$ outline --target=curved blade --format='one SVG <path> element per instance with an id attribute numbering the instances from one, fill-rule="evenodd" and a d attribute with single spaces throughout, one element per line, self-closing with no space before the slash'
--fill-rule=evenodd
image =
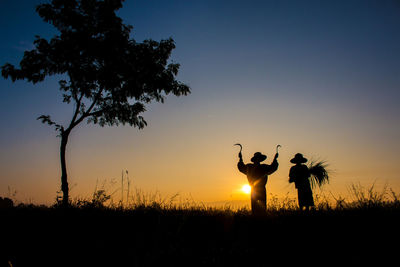
<path id="1" fill-rule="evenodd" d="M 276 153 L 278 153 L 278 149 L 283 146 L 279 145 L 277 145 L 276 148 Z"/>
<path id="2" fill-rule="evenodd" d="M 240 147 L 240 153 L 242 150 L 242 145 L 240 143 L 237 143 L 233 145 L 236 146 L 236 145 Z"/>

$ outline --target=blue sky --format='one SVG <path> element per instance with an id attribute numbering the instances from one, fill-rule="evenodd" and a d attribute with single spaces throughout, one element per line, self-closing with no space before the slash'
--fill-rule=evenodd
<path id="1" fill-rule="evenodd" d="M 288 160 L 297 152 L 303 152 L 306 156 L 326 159 L 335 171 L 336 177 L 327 189 L 342 195 L 350 183 L 387 183 L 399 191 L 400 107 L 398 103 L 400 92 L 400 7 L 399 1 L 126 1 L 119 13 L 125 22 L 134 26 L 133 37 L 138 41 L 149 38 L 156 40 L 172 37 L 177 43 L 171 59 L 181 64 L 179 79 L 192 87 L 192 94 L 182 98 L 169 97 L 165 104 L 151 104 L 144 115 L 150 125 L 142 131 L 125 127 L 104 128 L 83 124 L 75 133 L 69 145 L 69 163 L 71 183 L 76 185 L 75 194 L 87 195 L 93 188 L 97 179 L 108 179 L 119 176 L 122 169 L 128 169 L 135 177 L 137 186 L 150 191 L 158 190 L 170 195 L 175 192 L 190 193 L 200 200 L 219 200 L 235 197 L 234 191 L 247 181 L 235 168 L 237 151 L 230 145 L 241 141 L 245 146 L 245 161 L 258 149 L 272 157 L 274 146 L 280 142 L 283 146 L 280 159 L 281 167 L 267 186 L 273 193 L 282 194 L 295 189 L 287 185 Z M 58 141 L 53 130 L 35 120 L 40 114 L 49 114 L 60 122 L 68 122 L 73 108 L 62 103 L 56 78 L 48 78 L 46 82 L 34 85 L 21 81 L 15 83 L 0 78 L 0 113 L 5 121 L 0 132 L 0 168 L 0 194 L 6 194 L 7 185 L 19 190 L 22 198 L 31 198 L 40 202 L 50 202 L 59 186 Z M 56 32 L 34 12 L 34 6 L 41 1 L 6 1 L 0 1 L 0 65 L 9 62 L 17 65 L 25 49 L 31 49 L 34 36 L 52 37 Z"/>

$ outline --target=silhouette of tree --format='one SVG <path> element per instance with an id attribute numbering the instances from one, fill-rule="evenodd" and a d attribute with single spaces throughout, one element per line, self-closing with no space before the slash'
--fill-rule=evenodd
<path id="1" fill-rule="evenodd" d="M 179 64 L 168 62 L 171 52 L 175 47 L 174 40 L 170 38 L 159 42 L 149 39 L 139 43 L 129 36 L 133 27 L 122 23 L 122 19 L 116 15 L 115 11 L 121 8 L 123 0 L 53 0 L 49 3 L 37 5 L 36 11 L 42 19 L 56 27 L 60 32 L 49 41 L 37 35 L 34 44 L 35 49 L 25 52 L 18 69 L 8 63 L 2 66 L 2 76 L 6 78 L 10 77 L 13 81 L 25 79 L 35 84 L 44 80 L 46 76 L 59 75 L 67 78 L 59 80 L 59 87 L 63 94 L 63 102 L 74 104 L 74 111 L 69 125 L 65 126 L 53 121 L 49 115 L 42 115 L 38 119 L 47 124 L 55 127 L 61 138 L 60 152 L 61 168 L 61 189 L 63 193 L 63 205 L 69 205 L 69 194 L 65 153 L 69 135 L 74 128 L 84 120 L 101 126 L 110 125 L 128 124 L 140 129 L 147 125 L 145 119 L 139 114 L 145 111 L 145 105 L 153 101 L 162 102 L 166 96 L 171 93 L 177 96 L 190 94 L 190 87 L 176 80 Z"/>

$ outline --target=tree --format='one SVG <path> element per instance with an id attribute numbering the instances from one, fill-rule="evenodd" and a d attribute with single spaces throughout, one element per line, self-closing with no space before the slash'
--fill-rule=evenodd
<path id="1" fill-rule="evenodd" d="M 139 43 L 130 37 L 132 26 L 123 24 L 122 19 L 116 15 L 115 11 L 121 8 L 123 0 L 53 0 L 49 3 L 37 5 L 36 11 L 43 20 L 58 28 L 58 34 L 49 40 L 36 36 L 34 43 L 34 49 L 25 52 L 18 69 L 9 63 L 2 66 L 2 76 L 13 81 L 25 79 L 35 84 L 44 80 L 46 76 L 59 75 L 64 78 L 59 81 L 59 88 L 63 93 L 63 102 L 74 104 L 73 114 L 69 125 L 65 126 L 53 121 L 49 115 L 43 115 L 37 118 L 45 123 L 54 127 L 61 139 L 60 150 L 61 172 L 61 189 L 63 193 L 63 205 L 69 205 L 69 192 L 65 154 L 69 136 L 72 130 L 79 124 L 84 121 L 102 126 L 109 125 L 129 124 L 140 129 L 148 124 L 140 114 L 145 111 L 145 105 L 153 101 L 162 102 L 167 95 L 172 93 L 177 96 L 190 94 L 190 87 L 176 80 L 179 64 L 169 62 L 171 51 L 176 47 L 172 38 L 158 42 L 150 39 Z"/>

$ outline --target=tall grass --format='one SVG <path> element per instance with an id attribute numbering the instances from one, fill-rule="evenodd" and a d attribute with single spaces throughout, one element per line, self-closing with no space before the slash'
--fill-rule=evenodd
<path id="1" fill-rule="evenodd" d="M 399 196 L 395 193 L 393 189 L 389 187 L 385 184 L 381 190 L 376 189 L 375 182 L 369 187 L 365 187 L 360 184 L 352 184 L 350 188 L 354 200 L 347 205 L 352 208 L 366 209 L 388 207 L 386 208 L 400 207 Z"/>
<path id="2" fill-rule="evenodd" d="M 156 209 L 162 211 L 179 211 L 216 212 L 230 214 L 240 213 L 241 214 L 250 214 L 249 205 L 237 206 L 225 205 L 219 207 L 195 201 L 190 195 L 185 197 L 177 193 L 171 196 L 163 196 L 159 191 L 151 192 L 146 192 L 134 186 L 129 182 L 127 177 L 125 177 L 125 182 L 124 196 L 119 199 L 117 192 L 121 193 L 122 188 L 112 191 L 112 193 L 108 193 L 104 182 L 100 187 L 96 183 L 96 188 L 91 196 L 86 198 L 75 198 L 72 202 L 72 207 L 83 208 L 95 208 L 119 210 Z M 386 185 L 382 188 L 378 190 L 375 184 L 365 187 L 360 184 L 351 184 L 349 191 L 350 195 L 346 198 L 339 196 L 319 194 L 314 194 L 315 206 L 315 211 L 333 211 L 361 209 L 400 209 L 400 195 Z M 297 198 L 291 197 L 288 192 L 283 198 L 269 193 L 267 203 L 267 214 L 298 211 Z"/>
<path id="3" fill-rule="evenodd" d="M 135 186 L 126 169 L 121 175 L 121 183 L 119 187 L 117 178 L 108 182 L 104 180 L 100 183 L 97 181 L 92 195 L 88 197 L 77 197 L 71 201 L 72 206 L 78 208 L 95 208 L 124 210 L 147 209 L 169 210 L 214 211 L 232 213 L 250 214 L 249 205 L 233 205 L 228 202 L 224 205 L 217 206 L 201 202 L 195 201 L 191 195 L 185 196 L 178 193 L 168 196 L 163 196 L 159 191 L 151 192 L 147 192 Z M 380 189 L 377 188 L 375 183 L 368 187 L 353 183 L 349 188 L 349 196 L 345 197 L 340 196 L 336 196 L 331 193 L 329 197 L 324 194 L 314 194 L 315 210 L 320 211 L 355 209 L 400 208 L 400 195 L 387 185 Z M 273 194 L 269 194 L 267 200 L 267 213 L 298 211 L 297 198 L 290 196 L 288 192 L 283 198 Z M 54 207 L 61 205 L 61 198 L 57 197 Z"/>

